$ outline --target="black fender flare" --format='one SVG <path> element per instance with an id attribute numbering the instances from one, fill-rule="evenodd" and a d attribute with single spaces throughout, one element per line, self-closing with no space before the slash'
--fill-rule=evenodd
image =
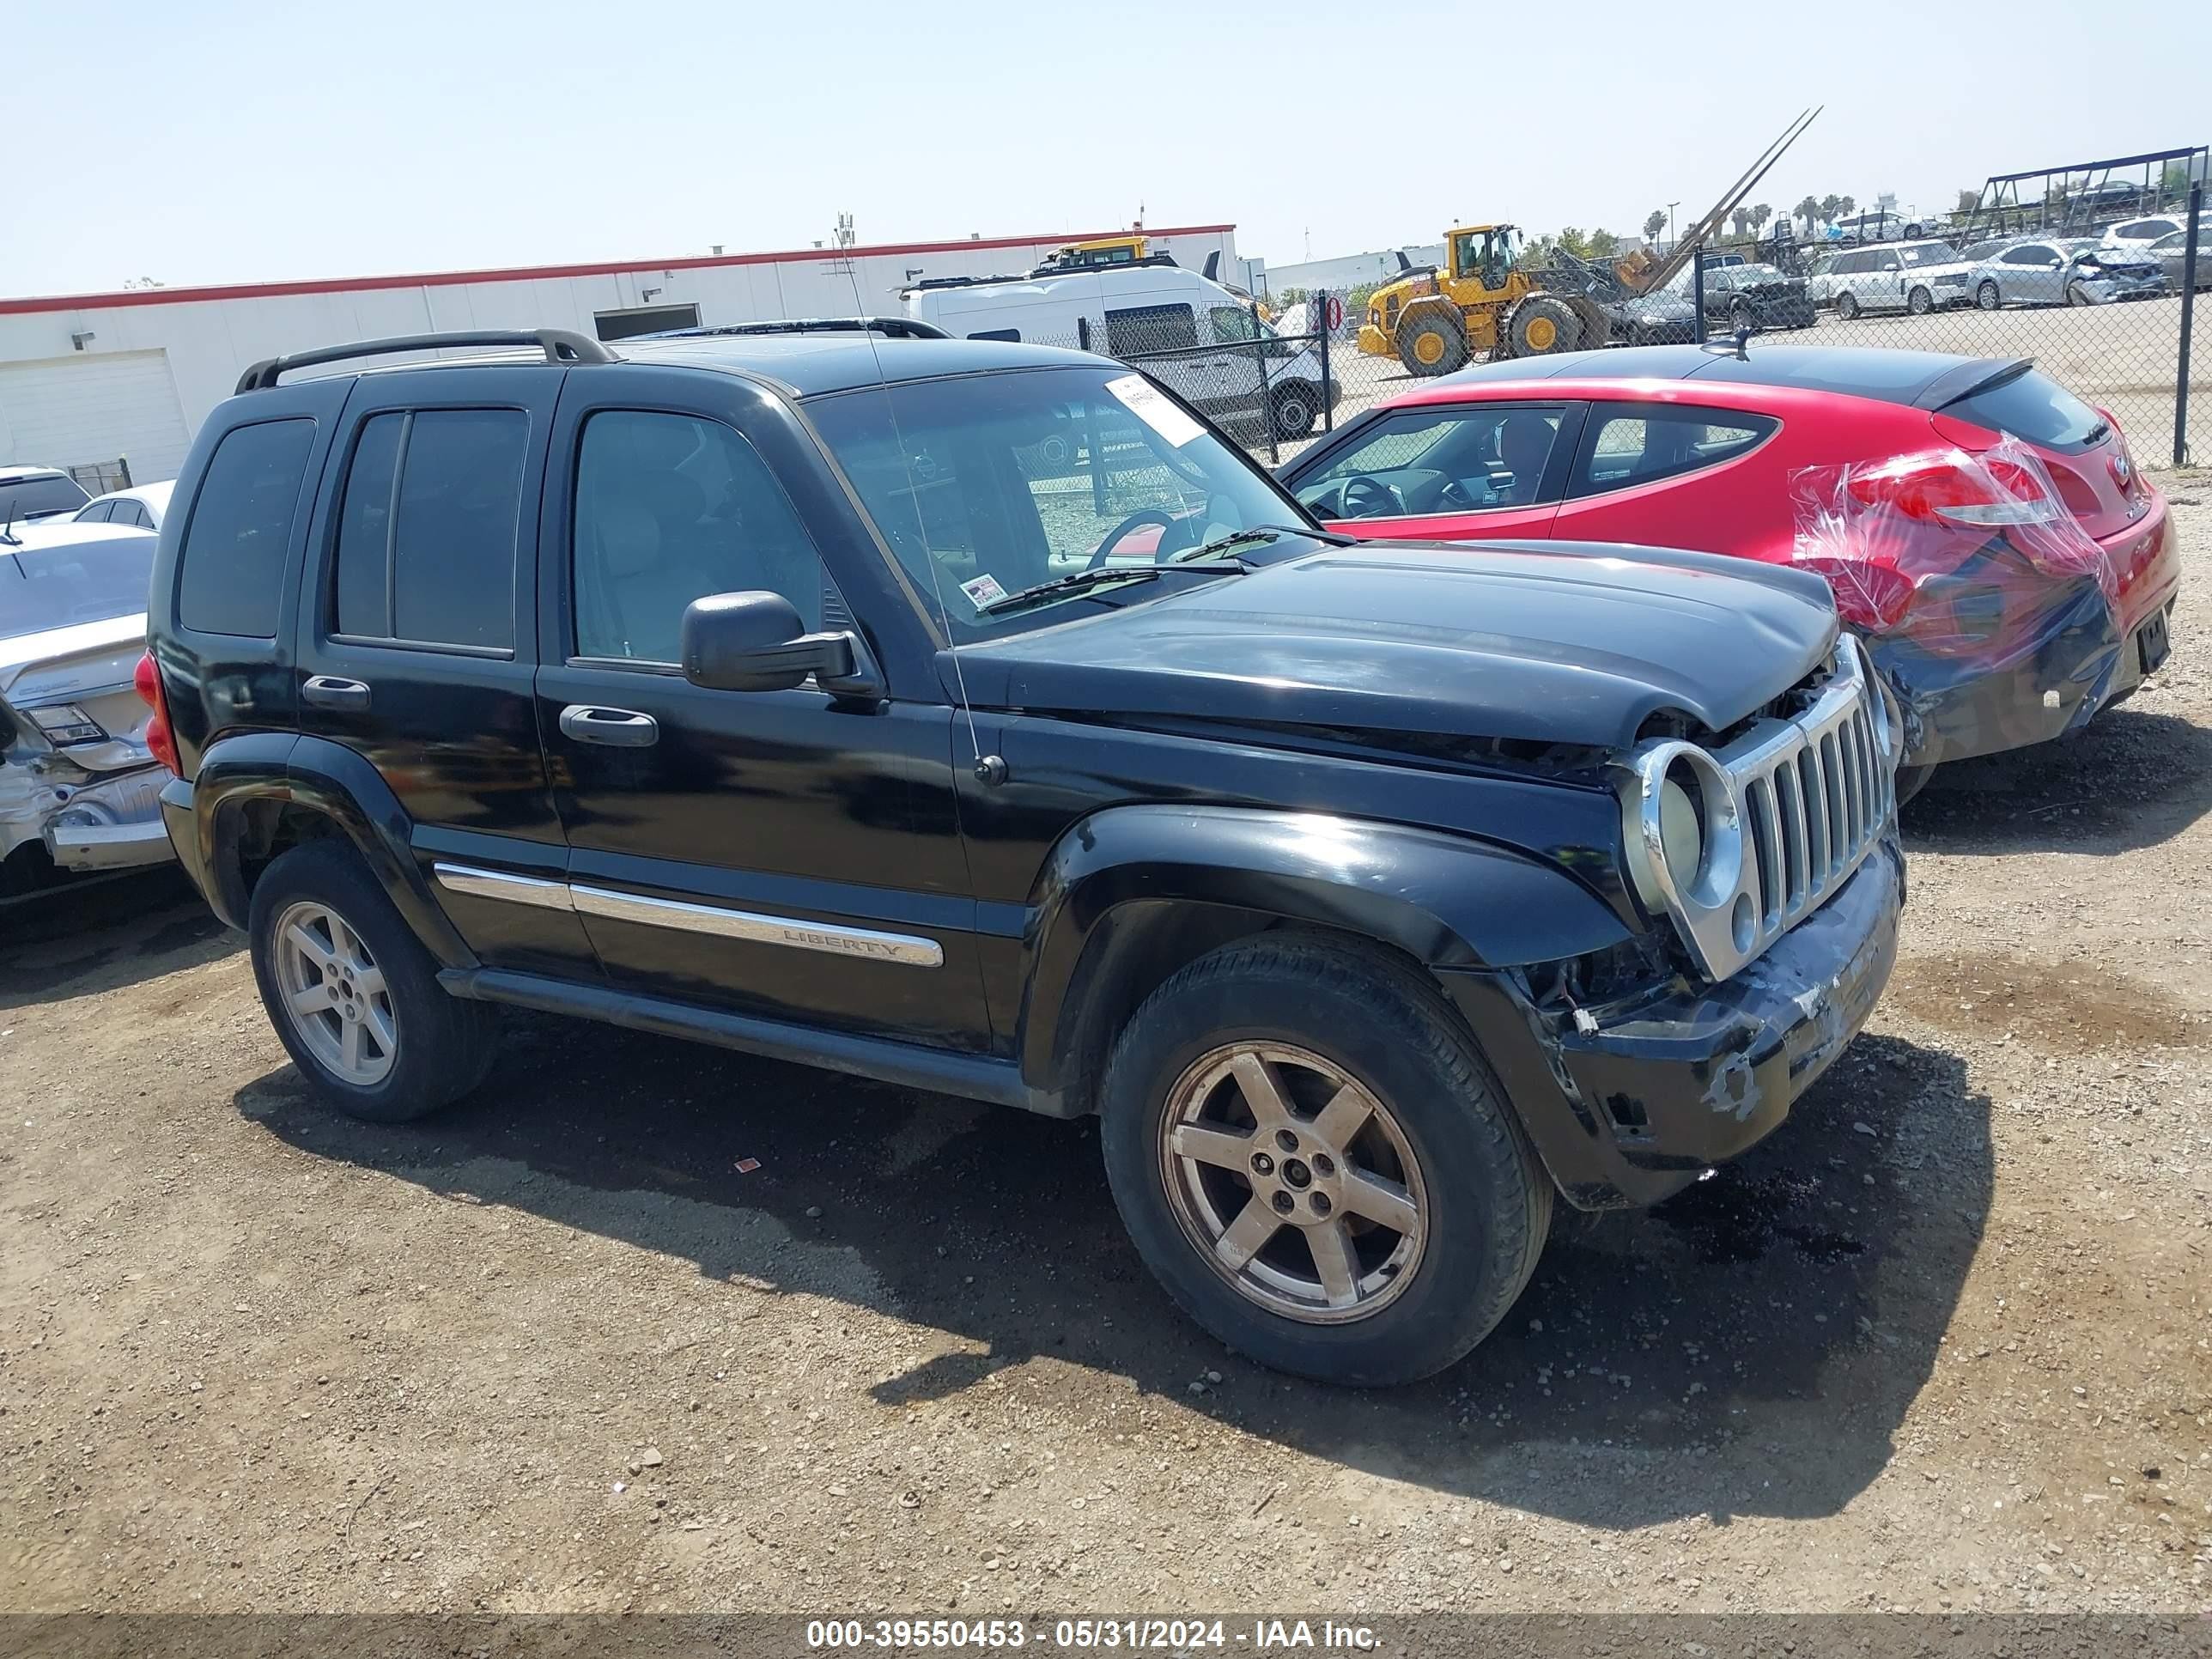
<path id="1" fill-rule="evenodd" d="M 443 968 L 469 969 L 479 965 L 431 892 L 410 846 L 411 819 L 379 770 L 356 750 L 325 739 L 291 733 L 258 732 L 217 739 L 204 753 L 190 786 L 197 845 L 193 875 L 218 916 L 232 927 L 245 927 L 248 908 L 244 842 L 252 801 L 276 801 L 296 805 L 327 818 L 352 846 L 411 930 Z"/>
<path id="2" fill-rule="evenodd" d="M 1397 949 L 1432 969 L 1503 969 L 1589 954 L 1622 943 L 1630 934 L 1613 908 L 1571 874 L 1533 855 L 1486 842 L 1427 829 L 1333 816 L 1245 808 L 1151 805 L 1108 808 L 1072 826 L 1048 854 L 1031 891 L 1025 953 L 1029 961 L 1018 1047 L 1024 1077 L 1034 1088 L 1064 1089 L 1071 1036 L 1079 1026 L 1085 959 L 1117 907 L 1173 900 L 1240 908 L 1358 935 Z"/>

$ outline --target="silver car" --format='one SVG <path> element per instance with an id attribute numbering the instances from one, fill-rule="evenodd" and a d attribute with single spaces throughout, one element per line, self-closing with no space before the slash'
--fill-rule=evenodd
<path id="1" fill-rule="evenodd" d="M 2186 229 L 2177 229 L 2154 241 L 2145 251 L 2159 259 L 2168 290 L 2179 293 L 2185 281 Z M 2212 287 L 2212 222 L 2200 226 L 2197 247 L 2195 284 L 2199 290 Z"/>
<path id="2" fill-rule="evenodd" d="M 135 690 L 134 672 L 145 648 L 145 610 L 156 536 L 143 529 L 98 524 L 19 524 L 0 530 L 0 892 L 15 893 L 40 886 L 52 867 L 78 871 L 110 870 L 166 861 L 173 856 L 159 811 L 158 793 L 169 776 L 146 744 L 149 710 Z"/>
<path id="3" fill-rule="evenodd" d="M 1995 311 L 2006 305 L 2087 305 L 2160 295 L 2166 287 L 2163 268 L 2154 257 L 2136 251 L 2102 248 L 2095 239 L 2030 239 L 2010 243 L 1984 260 L 1970 275 L 1973 301 L 1984 311 Z"/>

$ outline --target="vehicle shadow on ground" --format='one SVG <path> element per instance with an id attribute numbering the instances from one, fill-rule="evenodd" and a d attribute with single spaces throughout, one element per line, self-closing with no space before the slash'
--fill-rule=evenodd
<path id="1" fill-rule="evenodd" d="M 878 1311 L 954 1334 L 967 1347 L 874 1383 L 872 1396 L 889 1407 L 955 1395 L 1012 1367 L 1033 1367 L 1021 1383 L 1091 1425 L 1137 1406 L 1124 1392 L 1097 1398 L 1065 1365 L 1129 1377 L 1146 1393 L 1349 1469 L 1601 1525 L 1629 1528 L 1693 1514 L 1834 1514 L 1884 1469 L 1899 1421 L 1930 1370 L 1974 1251 L 1992 1188 L 1988 1100 L 1966 1093 L 1960 1061 L 1893 1037 L 1861 1037 L 1781 1132 L 1654 1214 L 1563 1220 L 1528 1291 L 1492 1340 L 1441 1377 L 1411 1389 L 1362 1394 L 1295 1382 L 1231 1357 L 1183 1318 L 1147 1275 L 1124 1237 L 1103 1181 L 1094 1127 L 915 1093 L 608 1028 L 522 1018 L 508 1030 L 493 1079 L 470 1102 L 420 1126 L 380 1128 L 335 1117 L 288 1067 L 239 1091 L 237 1109 L 294 1147 L 696 1261 L 703 1275 L 834 1296 L 806 1267 L 823 1248 L 852 1252 L 869 1268 Z M 1224 1382 L 1192 1394 L 1209 1369 Z"/>
<path id="2" fill-rule="evenodd" d="M 0 1012 L 100 993 L 214 960 L 243 948 L 243 938 L 224 928 L 180 870 L 171 867 L 63 887 L 11 902 L 0 909 Z"/>
<path id="3" fill-rule="evenodd" d="M 1907 850 L 1978 855 L 2057 850 L 2110 856 L 2158 845 L 2182 833 L 2212 809 L 2212 732 L 2181 718 L 2123 705 L 2066 739 L 1944 765 L 1900 814 Z"/>

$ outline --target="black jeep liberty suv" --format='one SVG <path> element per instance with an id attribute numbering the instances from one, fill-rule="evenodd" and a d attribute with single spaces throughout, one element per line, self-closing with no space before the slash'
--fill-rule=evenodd
<path id="1" fill-rule="evenodd" d="M 1890 971 L 1905 878 L 1893 826 L 1897 720 L 1815 576 L 1723 558 L 1620 547 L 1346 544 L 1179 400 L 1121 363 L 850 319 L 606 347 L 559 331 L 363 343 L 258 364 L 198 434 L 160 537 L 144 666 L 175 849 L 222 919 L 246 930 L 270 1017 L 295 1062 L 343 1110 L 377 1121 L 414 1117 L 472 1090 L 492 1063 L 495 1004 L 594 1018 L 1066 1117 L 1098 1114 L 1109 1184 L 1137 1248 L 1174 1299 L 1224 1342 L 1280 1369 L 1351 1383 L 1414 1379 L 1455 1360 L 1498 1323 L 1533 1272 L 1558 1194 L 1583 1209 L 1656 1202 L 1771 1132 L 1865 1020 Z M 285 371 L 404 350 L 418 361 L 297 380 Z M 500 356 L 418 358 L 459 346 L 503 346 Z"/>

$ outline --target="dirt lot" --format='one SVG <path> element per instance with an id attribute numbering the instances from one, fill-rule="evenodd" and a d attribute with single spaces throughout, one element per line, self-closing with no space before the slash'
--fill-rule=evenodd
<path id="1" fill-rule="evenodd" d="M 1781 1133 L 1661 1213 L 1561 1228 L 1528 1295 L 1494 1340 L 1431 1385 L 1364 1396 L 1286 1382 L 1227 1355 L 1176 1316 L 1121 1239 L 1089 1129 L 609 1030 L 516 1020 L 483 1094 L 444 1119 L 400 1130 L 351 1125 L 310 1102 L 265 1024 L 243 954 L 172 880 L 123 884 L 8 917 L 0 973 L 0 1607 L 233 1610 L 770 1608 L 806 1613 L 1488 1609 L 2212 1609 L 2212 571 L 2200 555 L 2179 616 L 2175 659 L 2134 702 L 2056 751 L 1958 769 L 1907 811 L 1913 890 L 1900 969 L 1871 1027 Z M 2212 477 L 2169 480 L 2191 544 L 2212 548 Z"/>

